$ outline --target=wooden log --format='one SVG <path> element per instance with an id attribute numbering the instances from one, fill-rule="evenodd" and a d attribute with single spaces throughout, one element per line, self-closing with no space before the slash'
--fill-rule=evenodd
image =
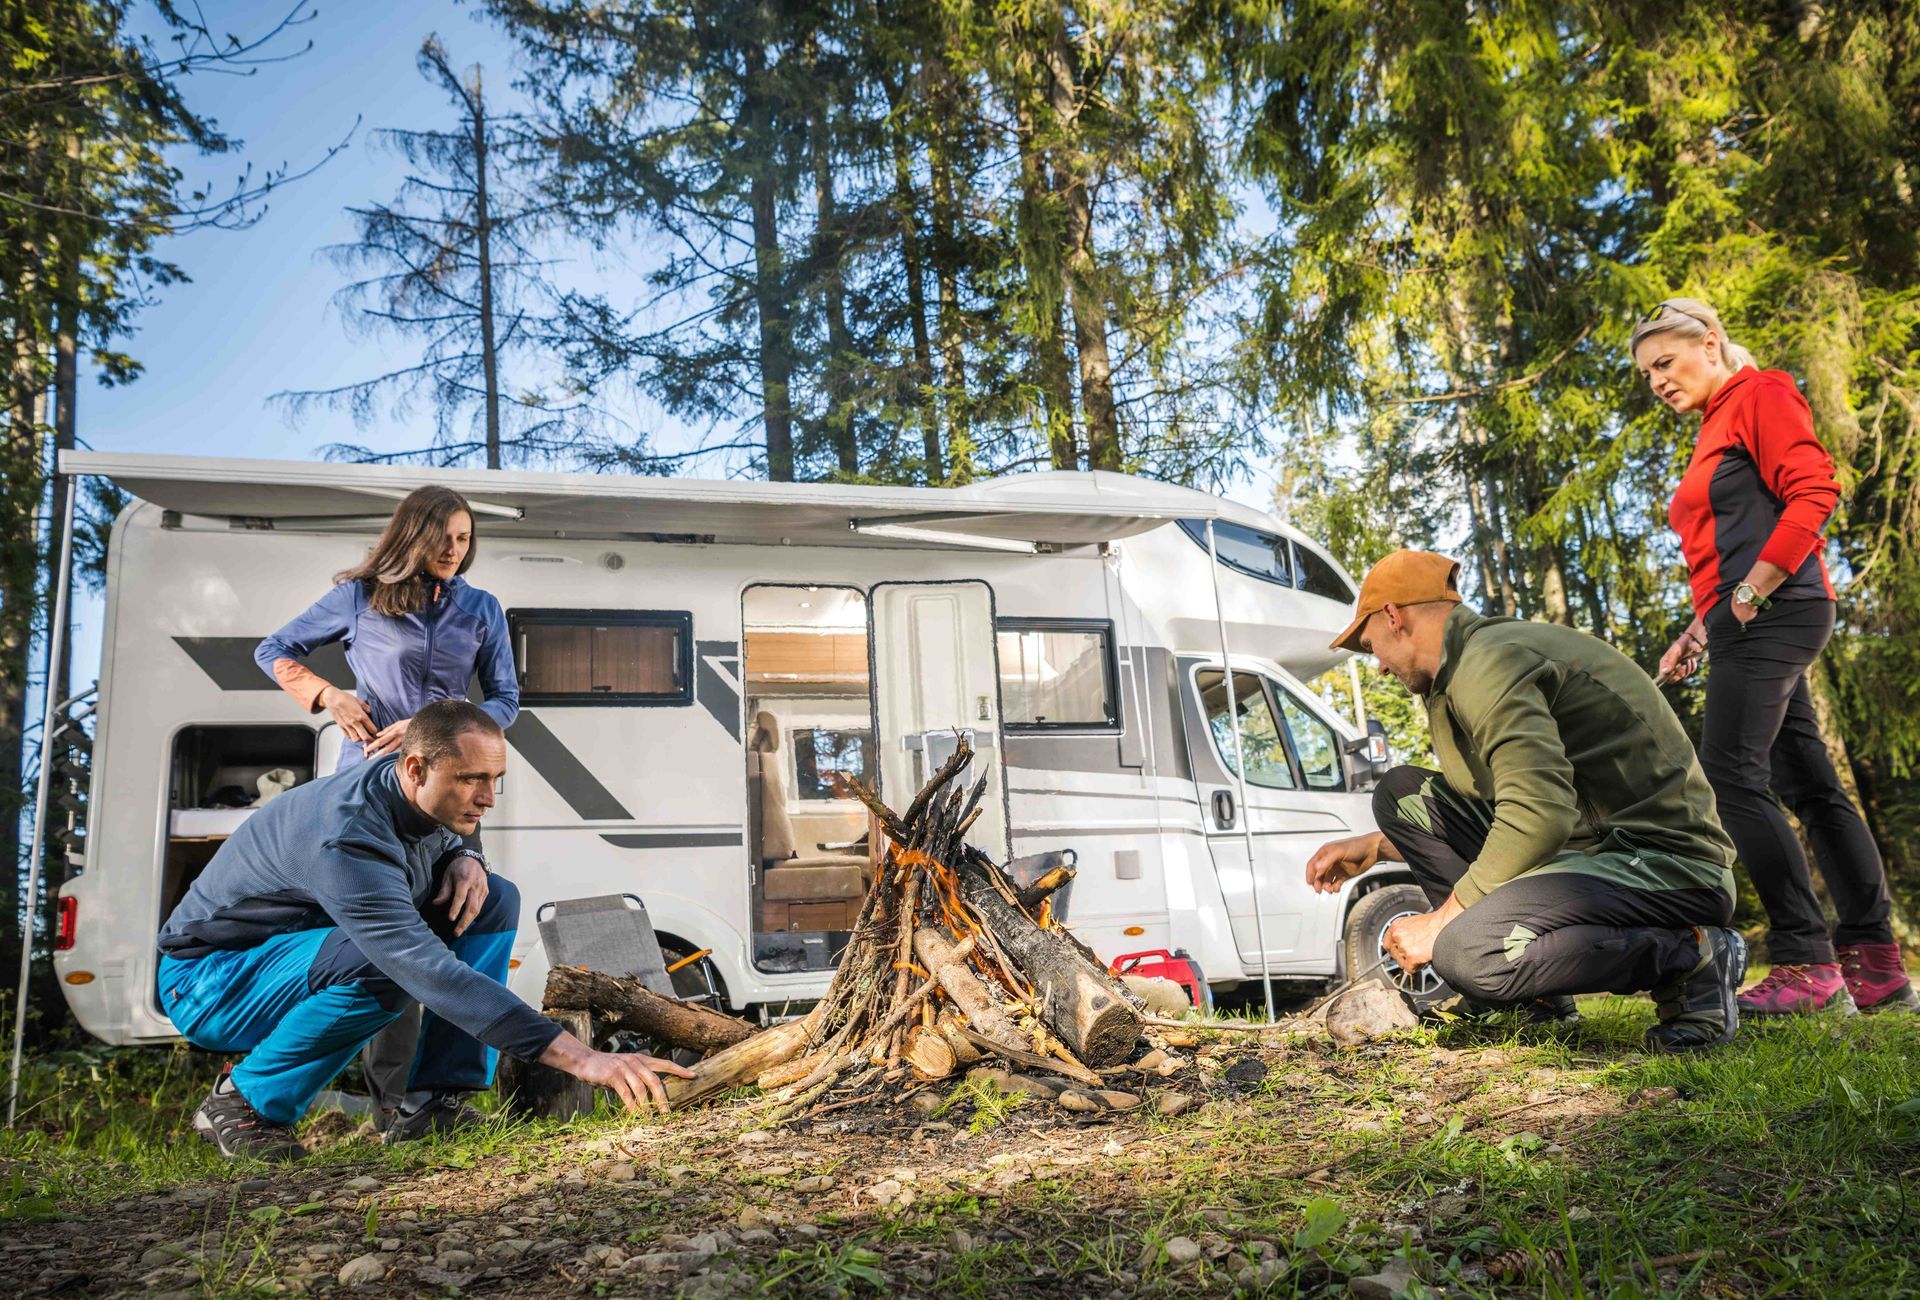
<path id="1" fill-rule="evenodd" d="M 966 1036 L 964 1029 L 951 1014 L 939 1016 L 934 1027 L 953 1051 L 957 1064 L 970 1065 L 979 1060 L 983 1054 Z"/>
<path id="2" fill-rule="evenodd" d="M 964 950 L 948 942 L 939 930 L 924 926 L 915 933 L 914 946 L 922 964 L 965 1016 L 974 1030 L 989 1041 L 1014 1046 L 1027 1042 L 1004 1012 L 994 1004 L 984 984 L 967 963 Z"/>
<path id="3" fill-rule="evenodd" d="M 798 1057 L 773 1067 L 760 1074 L 755 1081 L 756 1086 L 765 1092 L 788 1086 L 807 1077 L 829 1054 L 824 1052 Z"/>
<path id="4" fill-rule="evenodd" d="M 543 1003 L 547 1010 L 587 1010 L 603 1026 L 637 1031 L 671 1046 L 707 1052 L 729 1047 L 756 1034 L 755 1025 L 702 1006 L 653 993 L 635 977 L 618 977 L 576 966 L 560 966 L 550 970 Z"/>
<path id="5" fill-rule="evenodd" d="M 699 1102 L 728 1089 L 756 1079 L 764 1072 L 795 1057 L 804 1051 L 823 1013 L 819 1006 L 803 1018 L 772 1027 L 722 1050 L 691 1067 L 693 1079 L 669 1077 L 664 1080 L 670 1105 L 677 1109 Z"/>
<path id="6" fill-rule="evenodd" d="M 1013 901 L 997 867 L 975 851 L 968 851 L 957 865 L 962 894 L 1035 989 L 1040 1018 L 1081 1062 L 1094 1069 L 1124 1062 L 1144 1028 L 1143 1018 L 1118 983 L 1091 952 L 1062 930 L 1044 930 Z"/>
<path id="7" fill-rule="evenodd" d="M 937 1031 L 916 1027 L 908 1032 L 902 1055 L 905 1062 L 912 1066 L 917 1077 L 923 1081 L 933 1081 L 947 1077 L 954 1072 L 956 1065 L 955 1053 Z"/>
<path id="8" fill-rule="evenodd" d="M 593 1111 L 596 1100 L 596 1087 L 562 1071 L 534 1062 L 524 1061 L 502 1054 L 498 1064 L 496 1087 L 509 1113 L 524 1117 L 569 1119 Z M 586 1011 L 546 1011 L 547 1017 L 586 1044 L 593 1041 L 592 1017 Z"/>
<path id="9" fill-rule="evenodd" d="M 1040 902 L 1073 880 L 1076 874 L 1074 867 L 1062 865 L 1047 872 L 1032 884 L 1018 891 L 1015 897 L 1020 906 L 1030 911 L 1036 908 Z"/>

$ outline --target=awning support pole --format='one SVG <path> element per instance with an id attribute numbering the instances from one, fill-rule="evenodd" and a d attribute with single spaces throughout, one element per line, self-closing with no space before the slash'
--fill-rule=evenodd
<path id="1" fill-rule="evenodd" d="M 1232 724 L 1233 746 L 1236 773 L 1239 814 L 1244 838 L 1267 1018 L 1270 1023 L 1276 1019 L 1272 980 L 1259 897 L 1257 860 L 1252 825 L 1252 811 L 1249 804 L 1239 714 L 1220 586 L 1214 522 L 1210 517 L 1207 522 L 1207 543 L 1223 674 L 1227 695 L 1228 716 Z"/>
<path id="2" fill-rule="evenodd" d="M 22 920 L 21 955 L 9 1088 L 7 1126 L 12 1129 L 16 1118 L 29 995 L 29 986 L 48 805 L 53 734 L 58 711 L 64 702 L 56 698 L 52 670 L 64 648 L 60 642 L 65 625 L 70 579 L 72 530 L 76 492 L 68 491 L 59 530 L 60 540 L 53 617 L 48 629 L 43 720 L 25 907 Z"/>
<path id="3" fill-rule="evenodd" d="M 1358 656 L 1349 657 L 1348 664 L 1354 724 L 1357 730 L 1363 735 L 1367 733 L 1367 717 Z"/>

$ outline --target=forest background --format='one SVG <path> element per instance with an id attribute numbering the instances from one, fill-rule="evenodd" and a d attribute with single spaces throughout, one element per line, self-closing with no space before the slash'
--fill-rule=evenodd
<path id="1" fill-rule="evenodd" d="M 1650 665 L 1687 620 L 1684 573 L 1665 515 L 1696 427 L 1655 404 L 1623 351 L 1628 330 L 1664 296 L 1686 293 L 1715 303 L 1736 339 L 1801 383 L 1845 487 L 1827 555 L 1841 593 L 1840 628 L 1813 681 L 1825 731 L 1886 855 L 1908 941 L 1920 901 L 1920 553 L 1920 8 L 1909 1 L 1377 0 L 683 0 L 675 5 L 470 0 L 417 53 L 436 110 L 365 134 L 406 176 L 391 192 L 341 195 L 328 177 L 333 152 L 361 143 L 347 115 L 335 149 L 260 169 L 194 98 L 212 76 L 241 76 L 262 105 L 324 31 L 310 3 L 214 19 L 182 0 L 0 0 L 0 859 L 25 868 L 51 594 L 50 523 L 66 508 L 48 468 L 57 448 L 88 444 L 87 391 L 143 383 L 138 320 L 188 279 L 174 258 L 189 234 L 263 241 L 269 200 L 345 208 L 353 237 L 322 251 L 339 277 L 338 322 L 400 361 L 368 376 L 293 375 L 277 403 L 294 428 L 402 422 L 412 441 L 340 437 L 316 450 L 338 458 L 944 486 L 1041 468 L 1119 470 L 1264 500 L 1359 571 L 1393 545 L 1433 547 L 1461 557 L 1470 598 L 1486 609 L 1583 627 Z M 0 872 L 0 988 L 13 984 L 24 933 L 46 943 L 46 910 L 24 931 L 20 871 Z M 1418 706 L 1369 672 L 1366 700 L 1406 754 L 1425 748 Z M 96 579 L 115 500 L 94 488 L 80 505 L 80 588 Z M 477 27 L 507 66 L 463 57 Z M 1695 727 L 1697 688 L 1669 694 Z M 62 879 L 67 846 L 54 839 L 47 869 Z"/>

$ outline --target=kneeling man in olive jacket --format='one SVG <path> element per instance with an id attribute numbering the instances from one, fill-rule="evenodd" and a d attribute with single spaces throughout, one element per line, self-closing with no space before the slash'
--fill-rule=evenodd
<path id="1" fill-rule="evenodd" d="M 1406 970 L 1427 965 L 1473 1003 L 1521 1007 L 1537 1018 L 1571 1015 L 1571 993 L 1653 991 L 1659 1014 L 1649 1045 L 1674 1051 L 1719 1046 L 1737 1030 L 1736 994 L 1746 969 L 1746 944 L 1731 928 L 1734 850 L 1715 812 L 1713 794 L 1678 719 L 1647 674 L 1611 646 L 1575 628 L 1477 614 L 1459 602 L 1456 561 L 1427 552 L 1399 551 L 1380 560 L 1363 581 L 1354 621 L 1333 646 L 1368 654 L 1426 704 L 1439 772 L 1404 765 L 1389 772 L 1373 793 L 1377 832 L 1328 843 L 1307 863 L 1307 882 L 1326 893 L 1381 861 L 1407 862 L 1435 910 L 1396 921 L 1385 937 L 1389 954 Z"/>

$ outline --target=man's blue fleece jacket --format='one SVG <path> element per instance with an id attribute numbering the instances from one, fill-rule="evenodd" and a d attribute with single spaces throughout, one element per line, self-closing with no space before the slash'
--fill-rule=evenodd
<path id="1" fill-rule="evenodd" d="M 431 1011 L 486 1044 L 523 1060 L 538 1059 L 560 1029 L 505 988 L 462 962 L 428 926 L 424 914 L 436 886 L 436 870 L 462 840 L 415 808 L 400 786 L 396 756 L 388 756 L 293 789 L 256 810 L 219 849 L 160 930 L 159 949 L 174 958 L 192 960 L 215 950 L 250 948 L 280 933 L 337 926 L 370 963 Z"/>

